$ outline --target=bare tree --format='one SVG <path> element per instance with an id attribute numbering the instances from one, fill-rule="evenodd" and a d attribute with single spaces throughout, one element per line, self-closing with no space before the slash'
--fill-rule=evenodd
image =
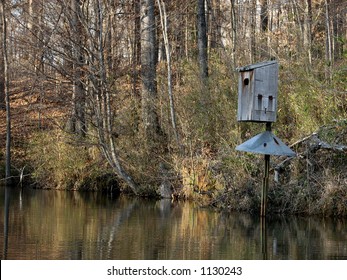
<path id="1" fill-rule="evenodd" d="M 207 39 L 207 27 L 206 23 L 205 4 L 205 0 L 197 0 L 197 23 L 198 43 L 198 47 L 199 53 L 198 58 L 200 69 L 200 74 L 201 78 L 205 83 L 208 76 L 208 66 Z"/>
<path id="2" fill-rule="evenodd" d="M 221 20 L 222 22 L 221 10 L 220 5 L 221 7 L 221 1 L 219 0 L 208 0 L 206 1 L 208 8 L 208 19 L 209 17 L 208 24 L 208 30 L 209 28 L 208 34 L 210 34 L 209 39 L 209 48 L 212 49 L 216 49 L 221 48 L 222 44 L 221 35 Z"/>
<path id="3" fill-rule="evenodd" d="M 309 68 L 311 67 L 312 63 L 312 55 L 311 51 L 312 45 L 312 4 L 311 0 L 306 0 L 305 3 L 304 22 L 304 47 L 307 54 L 308 60 L 307 58 Z"/>
<path id="4" fill-rule="evenodd" d="M 330 8 L 330 0 L 325 0 L 325 21 L 326 45 L 325 51 L 326 57 L 326 77 L 330 82 L 332 79 L 332 75 L 333 55 L 333 43 L 331 27 Z"/>
<path id="5" fill-rule="evenodd" d="M 80 6 L 81 4 L 79 0 L 71 0 L 71 19 L 72 43 L 73 61 L 72 59 L 73 67 L 73 94 L 72 98 L 73 102 L 73 111 L 71 121 L 71 128 L 72 132 L 76 132 L 80 136 L 84 137 L 86 132 L 85 117 L 85 91 L 84 84 L 82 80 L 84 77 L 83 68 L 85 61 L 83 51 L 83 47 L 85 40 L 83 40 L 83 36 L 84 32 L 82 25 L 83 14 Z"/>
<path id="6" fill-rule="evenodd" d="M 256 43 L 256 17 L 257 13 L 256 0 L 249 0 L 249 4 L 250 6 L 248 12 L 250 14 L 249 18 L 250 22 L 250 41 L 249 48 L 250 62 L 253 63 L 255 62 L 257 58 L 256 57 L 257 52 Z"/>
<path id="7" fill-rule="evenodd" d="M 231 57 L 233 65 L 234 67 L 236 64 L 236 59 L 235 55 L 236 51 L 237 33 L 238 27 L 237 12 L 236 5 L 237 0 L 231 0 L 231 4 L 230 11 L 231 17 L 230 15 L 231 21 Z"/>
<path id="8" fill-rule="evenodd" d="M 105 46 L 104 38 L 107 33 L 104 29 L 104 14 L 105 8 L 100 0 L 96 0 L 94 4 L 96 20 L 95 25 L 97 37 L 89 43 L 94 46 L 88 51 L 95 50 L 93 56 L 97 58 L 97 63 L 90 63 L 89 74 L 93 89 L 90 98 L 93 105 L 93 112 L 95 112 L 97 135 L 98 133 L 98 142 L 101 150 L 108 162 L 115 172 L 131 189 L 136 194 L 138 194 L 139 189 L 138 185 L 123 167 L 119 158 L 115 138 L 113 131 L 114 123 L 113 117 L 114 113 L 112 109 L 112 99 L 108 82 L 107 81 L 107 74 L 104 53 L 104 44 Z"/>
<path id="9" fill-rule="evenodd" d="M 141 5 L 140 0 L 133 0 L 134 20 L 134 26 L 133 31 L 134 35 L 133 52 L 132 57 L 133 55 L 133 93 L 135 96 L 139 96 L 138 89 L 139 72 L 138 70 L 140 66 L 141 62 L 141 17 L 140 19 Z"/>
<path id="10" fill-rule="evenodd" d="M 347 22 L 347 5 L 346 1 L 342 0 L 337 0 L 332 2 L 333 8 L 333 15 L 332 19 L 333 23 L 334 43 L 334 55 L 335 59 L 341 59 L 343 56 L 345 50 L 346 52 L 346 47 L 347 43 L 345 42 L 347 41 L 342 38 L 346 38 Z"/>
<path id="11" fill-rule="evenodd" d="M 176 119 L 174 100 L 172 88 L 172 84 L 171 61 L 171 56 L 169 39 L 168 34 L 168 18 L 167 16 L 165 2 L 162 0 L 157 0 L 158 5 L 159 7 L 160 17 L 162 29 L 164 43 L 166 55 L 167 71 L 167 78 L 168 92 L 170 107 L 170 111 L 171 121 L 172 127 L 177 144 L 180 149 L 182 149 L 177 128 Z"/>
<path id="12" fill-rule="evenodd" d="M 116 143 L 115 122 L 116 111 L 115 104 L 116 95 L 113 83 L 119 66 L 113 56 L 112 64 L 109 63 L 110 53 L 114 54 L 112 49 L 117 38 L 115 33 L 110 36 L 110 32 L 122 32 L 120 29 L 115 29 L 112 23 L 115 12 L 112 1 L 93 0 L 93 1 L 68 0 L 59 2 L 56 6 L 46 2 L 47 8 L 47 17 L 50 21 L 46 28 L 52 28 L 47 31 L 52 39 L 45 41 L 45 49 L 50 52 L 52 59 L 45 59 L 45 63 L 59 73 L 58 78 L 63 79 L 65 83 L 70 83 L 65 88 L 68 92 L 68 99 L 64 100 L 66 105 L 72 104 L 72 111 L 71 129 L 79 136 L 89 135 L 87 137 L 78 137 L 76 145 L 97 145 L 107 162 L 118 177 L 127 184 L 134 193 L 138 194 L 139 186 L 124 168 L 119 156 L 119 148 Z M 46 80 L 56 83 L 56 77 Z M 88 123 L 88 130 L 85 129 Z"/>
<path id="13" fill-rule="evenodd" d="M 2 42 L 3 70 L 4 88 L 6 108 L 6 147 L 5 166 L 5 170 L 6 184 L 11 184 L 11 178 L 10 180 L 11 174 L 11 114 L 10 110 L 11 108 L 10 104 L 9 79 L 8 68 L 9 64 L 8 60 L 7 39 L 7 30 L 6 7 L 6 0 L 1 0 L 0 9 L 2 28 L 1 32 Z"/>
<path id="14" fill-rule="evenodd" d="M 0 110 L 4 110 L 6 109 L 5 92 L 5 77 L 4 72 L 5 74 L 4 67 L 4 62 L 3 43 L 3 35 L 1 32 L 0 43 L 1 43 L 0 50 Z M 2 21 L 3 14 L 2 16 L 3 11 L 1 9 L 1 14 L 0 29 L 2 33 L 3 31 L 3 19 Z"/>
<path id="15" fill-rule="evenodd" d="M 157 63 L 156 40 L 156 30 L 154 0 L 142 0 L 141 5 L 141 60 L 142 93 L 142 119 L 146 141 L 150 150 L 154 151 L 161 140 L 162 131 L 159 122 L 156 105 L 157 101 L 156 67 Z"/>

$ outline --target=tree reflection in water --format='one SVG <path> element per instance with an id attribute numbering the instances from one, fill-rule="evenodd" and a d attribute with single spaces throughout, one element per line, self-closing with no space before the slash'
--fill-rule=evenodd
<path id="1" fill-rule="evenodd" d="M 23 189 L 22 195 L 18 190 L 11 190 L 11 204 L 9 204 L 9 196 L 3 187 L 0 191 L 1 201 L 1 221 L 4 226 L 0 239 L 3 244 L 3 258 L 14 259 L 264 259 L 342 259 L 347 257 L 347 232 L 346 221 L 313 217 L 269 217 L 262 221 L 259 217 L 240 213 L 220 213 L 185 202 L 173 202 L 169 200 L 154 201 L 122 196 L 114 197 L 105 194 Z"/>

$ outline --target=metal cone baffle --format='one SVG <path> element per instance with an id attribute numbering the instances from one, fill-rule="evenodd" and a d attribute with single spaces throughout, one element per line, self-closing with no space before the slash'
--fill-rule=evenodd
<path id="1" fill-rule="evenodd" d="M 259 134 L 241 144 L 236 147 L 236 150 L 241 151 L 262 154 L 269 155 L 284 156 L 288 156 L 293 157 L 297 154 L 287 146 L 277 137 L 270 131 L 266 131 Z"/>

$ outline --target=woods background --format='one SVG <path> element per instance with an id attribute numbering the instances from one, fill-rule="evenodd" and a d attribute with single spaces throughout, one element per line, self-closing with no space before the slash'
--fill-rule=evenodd
<path id="1" fill-rule="evenodd" d="M 230 209 L 253 211 L 259 204 L 259 186 L 263 161 L 255 155 L 237 153 L 234 147 L 264 129 L 260 124 L 240 124 L 236 122 L 237 99 L 237 67 L 265 60 L 278 59 L 280 66 L 278 112 L 278 120 L 274 126 L 276 135 L 294 148 L 300 157 L 282 166 L 283 159 L 274 158 L 272 164 L 273 170 L 281 164 L 282 180 L 273 184 L 269 192 L 270 206 L 279 212 L 347 214 L 347 184 L 346 170 L 347 120 L 347 3 L 343 0 L 209 0 L 181 1 L 149 0 L 115 1 L 99 0 L 39 1 L 1 0 L 1 30 L 0 97 L 1 177 L 46 188 L 130 191 L 139 195 L 151 195 L 158 194 L 198 200 L 202 203 Z M 327 144 L 313 149 L 315 142 Z M 312 132 L 319 139 L 312 143 Z"/>

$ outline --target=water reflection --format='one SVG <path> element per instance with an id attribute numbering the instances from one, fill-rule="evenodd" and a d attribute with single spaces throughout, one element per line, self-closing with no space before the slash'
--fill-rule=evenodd
<path id="1" fill-rule="evenodd" d="M 3 222 L 4 226 L 3 251 L 3 255 L 2 259 L 7 259 L 8 240 L 8 233 L 9 219 L 9 215 L 10 197 L 10 191 L 11 189 L 7 187 L 5 187 L 4 190 L 4 218 Z"/>
<path id="2" fill-rule="evenodd" d="M 0 189 L 1 203 L 1 222 L 4 226 L 0 236 L 0 240 L 3 244 L 3 258 L 14 259 L 339 259 L 347 257 L 347 229 L 345 220 L 338 220 L 314 218 L 292 218 L 267 217 L 266 221 L 249 215 L 236 213 L 228 215 L 197 207 L 190 203 L 174 202 L 167 200 L 155 201 L 124 197 L 114 197 L 104 194 L 35 190 L 23 189 L 22 193 L 16 190 L 11 190 L 11 203 L 6 189 Z"/>

